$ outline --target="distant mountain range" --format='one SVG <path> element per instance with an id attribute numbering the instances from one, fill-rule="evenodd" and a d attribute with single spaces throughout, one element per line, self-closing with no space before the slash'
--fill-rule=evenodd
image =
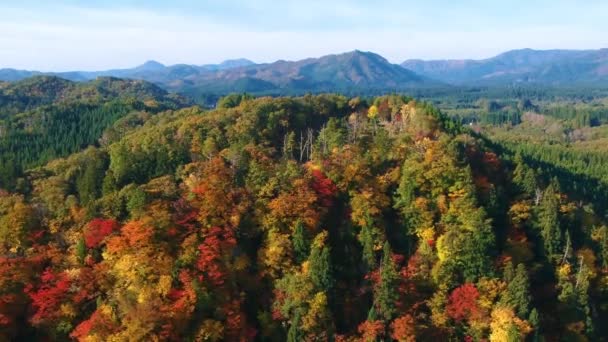
<path id="1" fill-rule="evenodd" d="M 165 82 L 172 79 L 176 79 L 194 74 L 219 71 L 228 69 L 255 65 L 255 63 L 246 59 L 236 59 L 234 60 L 227 60 L 219 64 L 209 64 L 200 66 L 181 64 L 171 66 L 167 66 L 155 61 L 149 61 L 139 66 L 129 69 L 117 69 L 102 71 L 81 71 L 59 72 L 49 72 L 45 73 L 37 71 L 31 71 L 11 69 L 0 69 L 0 80 L 5 81 L 16 81 L 33 76 L 42 75 L 48 75 L 57 76 L 74 81 L 81 81 L 92 80 L 98 77 L 111 77 L 126 78 L 146 80 L 153 80 L 159 83 Z"/>
<path id="2" fill-rule="evenodd" d="M 401 66 L 424 76 L 446 83 L 458 85 L 501 85 L 524 84 L 536 84 L 557 86 L 584 85 L 608 85 L 608 49 L 594 50 L 541 50 L 524 49 L 509 51 L 492 58 L 481 60 L 434 60 L 430 61 L 414 60 L 405 61 Z"/>
<path id="3" fill-rule="evenodd" d="M 10 69 L 0 69 L 0 80 L 15 81 L 37 75 L 52 75 L 75 81 L 85 81 L 104 76 L 144 80 L 155 83 L 166 89 L 190 94 L 205 93 L 223 94 L 233 92 L 270 93 L 295 93 L 329 91 L 370 90 L 395 90 L 437 84 L 435 82 L 389 62 L 384 58 L 371 52 L 353 51 L 347 53 L 307 59 L 299 61 L 281 61 L 265 64 L 257 64 L 245 59 L 230 60 L 216 65 L 205 65 L 201 66 L 181 64 L 169 66 L 153 61 L 149 61 L 133 69 L 122 69 L 94 72 L 71 72 L 47 73 Z"/>
<path id="4" fill-rule="evenodd" d="M 152 82 L 168 90 L 192 95 L 211 94 L 219 95 L 234 92 L 248 92 L 256 94 L 289 94 L 328 91 L 356 92 L 375 91 L 395 91 L 416 88 L 455 85 L 477 86 L 481 85 L 496 86 L 523 84 L 558 86 L 608 86 L 608 49 L 596 50 L 547 50 L 543 51 L 525 49 L 510 51 L 489 59 L 479 60 L 409 60 L 399 65 L 391 63 L 376 53 L 357 51 L 295 61 L 280 61 L 260 65 L 246 59 L 229 60 L 219 64 L 197 65 L 180 64 L 167 66 L 155 61 L 149 61 L 135 68 L 91 72 L 85 71 L 50 73 L 10 69 L 0 69 L 0 81 L 15 81 L 38 75 L 52 75 L 74 81 L 86 81 L 102 77 L 113 77 L 142 80 Z"/>
<path id="5" fill-rule="evenodd" d="M 182 80 L 182 84 L 173 83 L 169 85 L 184 89 L 197 89 L 201 91 L 223 92 L 230 91 L 261 92 L 259 91 L 272 92 L 277 91 L 298 93 L 312 91 L 349 91 L 357 89 L 371 90 L 376 89 L 384 90 L 399 89 L 431 85 L 435 82 L 389 62 L 381 56 L 370 52 L 353 51 L 348 53 L 326 56 L 319 58 L 311 58 L 299 61 L 279 61 L 268 64 L 261 64 L 227 69 L 209 73 L 202 73 Z"/>

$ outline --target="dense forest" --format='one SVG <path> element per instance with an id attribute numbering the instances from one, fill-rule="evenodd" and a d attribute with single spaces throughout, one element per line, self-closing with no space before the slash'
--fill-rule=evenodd
<path id="1" fill-rule="evenodd" d="M 0 86 L 0 188 L 13 189 L 22 185 L 16 183 L 16 179 L 21 176 L 23 171 L 29 168 L 42 165 L 50 160 L 77 152 L 90 145 L 96 144 L 105 130 L 120 119 L 127 126 L 139 120 L 143 116 L 160 112 L 164 110 L 182 108 L 190 103 L 184 98 L 171 94 L 147 82 L 123 80 L 112 78 L 102 78 L 86 83 L 77 83 L 50 76 L 39 76 L 15 83 Z"/>
<path id="2" fill-rule="evenodd" d="M 477 121 L 465 121 L 449 110 L 407 96 L 393 95 L 368 98 L 326 94 L 276 98 L 233 95 L 221 99 L 214 110 L 204 110 L 163 93 L 152 94 L 148 101 L 126 104 L 120 96 L 97 97 L 92 103 L 78 99 L 67 104 L 40 96 L 37 102 L 7 101 L 13 84 L 0 86 L 0 102 L 7 109 L 3 109 L 3 135 L 24 138 L 2 140 L 3 165 L 0 209 L 0 340 L 156 341 L 413 341 L 417 340 L 512 341 L 603 341 L 608 334 L 603 324 L 608 318 L 608 228 L 604 218 L 606 181 L 604 155 L 594 154 L 587 144 L 599 141 L 602 127 L 584 126 L 589 140 L 565 135 L 578 112 L 555 110 L 536 115 L 553 121 L 539 129 L 538 118 L 529 114 L 549 107 L 535 100 L 485 106 L 490 112 L 509 109 L 521 118 L 484 126 Z M 555 122 L 560 125 L 553 138 L 543 130 Z M 544 139 L 542 144 L 525 143 L 536 133 Z M 6 172 L 7 165 L 20 166 L 18 172 Z M 582 162 L 578 150 L 587 152 Z"/>

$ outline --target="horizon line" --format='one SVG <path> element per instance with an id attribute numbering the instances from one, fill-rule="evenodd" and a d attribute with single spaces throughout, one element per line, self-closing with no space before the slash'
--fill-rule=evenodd
<path id="1" fill-rule="evenodd" d="M 510 52 L 523 51 L 548 52 L 554 51 L 575 52 L 586 52 L 608 50 L 608 47 L 596 48 L 573 49 L 567 48 L 559 48 L 541 49 L 526 47 L 506 50 L 497 54 L 481 58 L 435 58 L 431 59 L 419 58 L 408 58 L 395 63 L 382 55 L 381 53 L 356 49 L 348 51 L 328 53 L 317 56 L 310 56 L 297 59 L 277 59 L 273 61 L 257 62 L 247 57 L 240 57 L 228 58 L 216 63 L 210 63 L 198 64 L 182 62 L 183 63 L 165 63 L 153 58 L 148 59 L 141 63 L 130 67 L 116 67 L 100 69 L 93 69 L 85 70 L 71 69 L 60 71 L 56 70 L 28 69 L 8 66 L 6 67 L 0 67 L 0 70 L 10 70 L 20 72 L 59 73 L 82 72 L 104 72 L 120 70 L 128 70 L 143 66 L 149 63 L 157 63 L 166 68 L 183 65 L 188 66 L 202 67 L 207 66 L 216 66 L 231 61 L 246 60 L 253 63 L 252 65 L 268 65 L 280 62 L 297 62 L 309 59 L 317 59 L 330 56 L 337 56 L 356 52 L 369 53 L 383 57 L 392 64 L 397 65 L 410 61 L 432 62 L 439 61 L 482 61 L 494 58 Z"/>

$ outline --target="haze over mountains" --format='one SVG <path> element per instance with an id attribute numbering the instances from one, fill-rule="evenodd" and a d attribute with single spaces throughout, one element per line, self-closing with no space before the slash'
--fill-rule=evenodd
<path id="1" fill-rule="evenodd" d="M 608 49 L 594 50 L 541 50 L 524 49 L 506 52 L 495 57 L 482 60 L 436 60 L 432 61 L 412 60 L 405 61 L 402 66 L 424 76 L 452 84 L 495 84 L 499 85 L 519 83 L 529 83 L 549 85 L 598 84 L 608 84 Z"/>
<path id="2" fill-rule="evenodd" d="M 141 79 L 155 83 L 165 88 L 177 91 L 222 93 L 234 91 L 259 92 L 289 92 L 347 90 L 356 87 L 360 89 L 396 89 L 437 83 L 426 79 L 396 64 L 392 64 L 382 57 L 370 52 L 353 51 L 347 53 L 294 61 L 281 61 L 265 64 L 255 64 L 247 59 L 229 60 L 217 65 L 205 65 L 201 66 L 181 64 L 166 66 L 152 60 L 136 68 L 93 72 L 64 72 L 51 74 L 75 81 L 89 80 L 101 76 Z M 9 69 L 1 69 L 0 80 L 13 81 L 40 74 L 40 72 Z"/>
<path id="3" fill-rule="evenodd" d="M 453 85 L 475 86 L 480 85 L 501 86 L 519 84 L 528 84 L 553 86 L 608 85 L 608 49 L 594 50 L 538 50 L 525 49 L 511 51 L 483 60 L 409 60 L 399 65 L 393 64 L 378 54 L 358 51 L 294 61 L 277 61 L 273 63 L 258 64 L 246 59 L 229 60 L 219 64 L 197 66 L 185 64 L 166 66 L 152 60 L 134 68 L 99 71 L 47 73 L 10 69 L 0 69 L 0 81 L 14 81 L 40 74 L 50 74 L 74 81 L 87 81 L 103 76 L 145 80 L 156 84 L 168 90 L 192 94 L 223 94 L 231 92 L 268 93 L 293 93 L 329 91 L 402 90 L 415 87 L 427 87 Z"/>
<path id="4" fill-rule="evenodd" d="M 227 60 L 219 64 L 210 64 L 199 66 L 183 64 L 178 64 L 170 66 L 166 66 L 156 61 L 148 61 L 141 65 L 130 69 L 117 69 L 101 71 L 80 71 L 58 72 L 47 72 L 19 70 L 8 68 L 0 69 L 0 80 L 7 81 L 17 81 L 29 77 L 39 75 L 53 75 L 74 81 L 84 81 L 106 76 L 139 79 L 149 80 L 150 78 L 155 79 L 159 82 L 166 79 L 186 76 L 194 73 L 218 71 L 227 69 L 254 65 L 255 63 L 246 59 L 236 59 L 234 60 Z"/>

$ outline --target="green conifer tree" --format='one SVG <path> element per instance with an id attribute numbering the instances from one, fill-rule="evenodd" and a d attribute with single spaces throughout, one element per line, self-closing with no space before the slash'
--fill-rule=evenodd
<path id="1" fill-rule="evenodd" d="M 295 225 L 294 232 L 292 236 L 292 242 L 296 259 L 299 264 L 308 258 L 310 251 L 310 243 L 308 240 L 306 233 L 306 229 L 302 221 L 298 220 Z"/>
<path id="2" fill-rule="evenodd" d="M 330 254 L 330 249 L 327 243 L 327 232 L 323 232 L 318 234 L 313 242 L 311 252 L 308 259 L 309 265 L 309 271 L 310 277 L 314 285 L 321 291 L 327 292 L 333 285 L 334 279 L 333 279 Z"/>
<path id="3" fill-rule="evenodd" d="M 535 308 L 533 308 L 530 313 L 528 321 L 534 330 L 531 336 L 531 340 L 532 342 L 536 342 L 540 341 L 540 318 L 538 312 Z"/>
<path id="4" fill-rule="evenodd" d="M 374 242 L 372 221 L 370 217 L 366 223 L 361 229 L 360 236 L 359 238 L 362 246 L 362 259 L 368 270 L 374 269 L 376 266 L 376 258 L 374 248 L 375 242 Z"/>
<path id="5" fill-rule="evenodd" d="M 396 305 L 399 298 L 398 293 L 398 285 L 399 275 L 392 257 L 390 246 L 386 241 L 383 250 L 383 254 L 380 272 L 380 281 L 375 290 L 374 297 L 374 305 L 379 316 L 387 322 L 393 319 L 396 312 Z"/>
<path id="6" fill-rule="evenodd" d="M 529 293 L 529 281 L 527 272 L 525 266 L 522 264 L 518 264 L 514 276 L 507 286 L 507 295 L 506 304 L 514 308 L 515 312 L 520 318 L 524 319 L 528 316 L 531 297 Z"/>
<path id="7" fill-rule="evenodd" d="M 559 208 L 559 203 L 557 198 L 557 194 L 554 183 L 551 183 L 544 192 L 540 206 L 538 216 L 538 223 L 543 240 L 546 254 L 550 257 L 560 253 L 562 249 L 562 233 L 558 214 Z"/>

